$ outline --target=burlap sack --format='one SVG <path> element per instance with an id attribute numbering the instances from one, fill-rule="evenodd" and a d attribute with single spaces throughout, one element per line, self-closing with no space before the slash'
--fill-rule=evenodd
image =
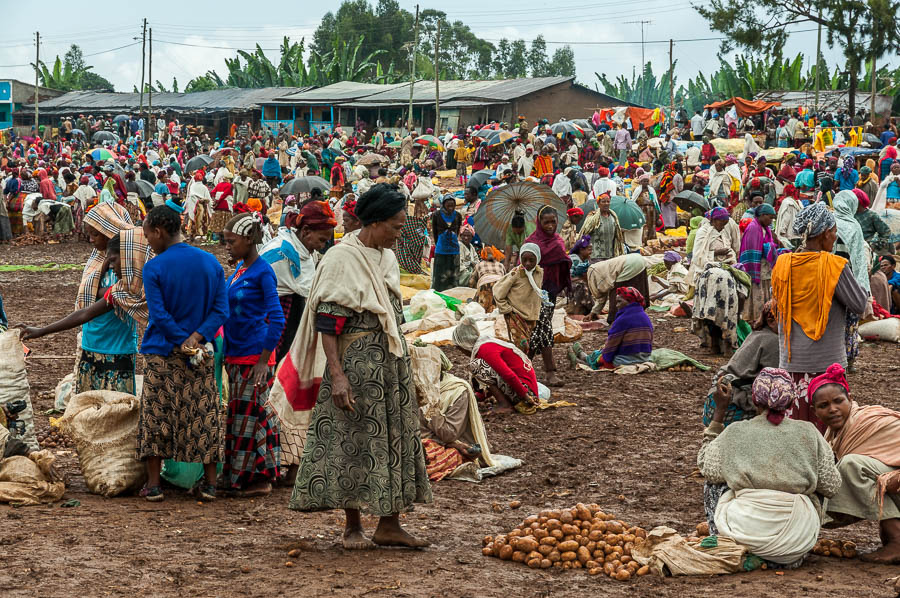
<path id="1" fill-rule="evenodd" d="M 18 399 L 24 399 L 27 405 L 25 410 L 18 413 L 16 419 L 25 423 L 25 434 L 18 438 L 23 442 L 34 452 L 40 449 L 35 432 L 33 411 L 30 399 L 30 390 L 25 366 L 24 349 L 19 337 L 19 330 L 9 330 L 0 334 L 0 406 Z"/>
<path id="2" fill-rule="evenodd" d="M 31 453 L 28 457 L 20 456 L 10 457 L 0 460 L 0 502 L 6 502 L 18 505 L 34 505 L 56 501 L 62 497 L 65 491 L 65 484 L 57 473 L 52 468 L 55 458 L 49 451 L 38 451 Z"/>
<path id="3" fill-rule="evenodd" d="M 689 575 L 712 575 L 736 573 L 743 570 L 742 565 L 747 549 L 729 538 L 719 536 L 715 547 L 705 548 L 701 546 L 699 541 L 688 540 L 679 535 L 674 529 L 661 526 L 650 531 L 646 541 L 632 550 L 632 558 L 642 565 L 648 565 L 654 573 L 661 576 L 668 575 L 676 576 Z"/>
<path id="4" fill-rule="evenodd" d="M 139 488 L 145 481 L 145 467 L 136 457 L 140 398 L 133 395 L 110 391 L 89 391 L 75 395 L 70 399 L 63 417 L 60 421 L 60 428 L 72 437 L 75 443 L 86 484 L 90 491 L 108 497 L 115 496 L 128 490 Z"/>

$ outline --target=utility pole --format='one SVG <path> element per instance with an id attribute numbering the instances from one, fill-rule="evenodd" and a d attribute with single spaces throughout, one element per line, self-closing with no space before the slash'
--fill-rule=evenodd
<path id="1" fill-rule="evenodd" d="M 413 121 L 413 99 L 415 76 L 415 63 L 418 41 L 419 15 L 419 5 L 416 5 L 416 13 L 414 31 L 414 43 L 411 51 L 410 66 L 411 73 L 410 77 L 410 88 L 407 127 L 408 133 L 411 133 Z"/>
<path id="2" fill-rule="evenodd" d="M 147 23 L 146 17 L 143 19 L 142 34 L 142 67 L 140 91 L 140 114 L 143 115 L 143 99 L 144 93 L 145 71 L 146 45 Z"/>
<path id="3" fill-rule="evenodd" d="M 817 45 L 815 61 L 815 110 L 817 117 L 819 110 L 819 100 L 820 78 L 820 58 L 821 46 L 822 28 L 821 21 L 818 25 L 817 41 Z"/>
<path id="4" fill-rule="evenodd" d="M 35 73 L 34 105 L 35 110 L 34 117 L 35 136 L 38 134 L 39 108 L 39 60 L 40 38 L 39 32 L 36 32 L 36 50 Z"/>
<path id="5" fill-rule="evenodd" d="M 148 77 L 149 88 L 148 91 L 148 117 L 152 119 L 152 88 L 153 84 L 152 71 L 152 26 L 149 30 L 149 54 Z"/>
<path id="6" fill-rule="evenodd" d="M 651 20 L 638 20 L 636 21 L 630 21 L 625 23 L 635 24 L 639 24 L 641 28 L 641 58 L 642 56 L 641 65 L 642 68 L 641 73 L 642 78 L 645 70 L 645 53 L 644 30 L 644 25 L 653 23 Z M 643 85 L 641 85 L 640 100 L 642 105 L 644 100 L 643 95 Z"/>
<path id="7" fill-rule="evenodd" d="M 438 20 L 437 25 L 435 41 L 434 58 L 435 80 L 435 108 L 436 112 L 435 117 L 435 123 L 434 130 L 436 135 L 439 135 L 440 127 L 440 107 L 439 84 L 439 51 L 440 29 L 440 20 Z"/>
<path id="8" fill-rule="evenodd" d="M 669 113 L 670 127 L 674 122 L 674 76 L 673 53 L 673 39 L 670 38 L 669 51 L 669 67 L 670 87 L 670 115 Z"/>
<path id="9" fill-rule="evenodd" d="M 871 85 L 870 110 L 870 115 L 869 120 L 874 123 L 875 121 L 875 109 L 877 72 L 876 63 L 876 57 L 873 53 L 872 60 Z M 855 115 L 851 115 L 852 118 Z"/>

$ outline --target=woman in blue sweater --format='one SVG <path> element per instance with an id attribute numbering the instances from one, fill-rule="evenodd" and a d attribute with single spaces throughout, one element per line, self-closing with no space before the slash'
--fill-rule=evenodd
<path id="1" fill-rule="evenodd" d="M 171 199 L 150 211 L 143 223 L 144 235 L 157 256 L 144 266 L 143 279 L 149 314 L 149 323 L 140 348 L 146 363 L 138 433 L 138 458 L 146 461 L 148 482 L 140 494 L 153 503 L 164 499 L 160 486 L 161 459 L 203 463 L 205 475 L 198 484 L 195 494 L 207 501 L 215 499 L 216 464 L 224 459 L 224 443 L 212 352 L 203 346 L 211 341 L 228 316 L 228 302 L 223 269 L 213 255 L 184 243 L 181 237 L 182 206 Z"/>
<path id="2" fill-rule="evenodd" d="M 257 248 L 262 239 L 261 223 L 255 214 L 244 213 L 233 218 L 225 225 L 224 236 L 226 248 L 233 261 L 237 262 L 236 269 L 227 282 L 230 315 L 224 325 L 225 348 L 225 364 L 230 386 L 228 412 L 225 436 L 225 460 L 223 476 L 226 487 L 244 496 L 259 496 L 271 493 L 271 482 L 278 480 L 281 450 L 276 416 L 267 408 L 268 392 L 273 380 L 276 363 L 275 351 L 285 326 L 285 320 L 277 292 L 277 280 L 273 269 L 265 260 L 259 259 Z"/>

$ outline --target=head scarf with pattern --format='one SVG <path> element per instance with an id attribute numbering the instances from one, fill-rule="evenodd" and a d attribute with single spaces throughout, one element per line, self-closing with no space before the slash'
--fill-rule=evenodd
<path id="1" fill-rule="evenodd" d="M 336 227 L 337 223 L 334 212 L 327 202 L 321 201 L 311 201 L 304 204 L 294 222 L 294 227 L 307 227 L 313 230 L 325 230 Z"/>
<path id="2" fill-rule="evenodd" d="M 797 235 L 801 235 L 804 239 L 816 237 L 835 227 L 835 217 L 824 202 L 816 202 L 801 210 L 796 216 L 793 223 L 793 233 Z"/>
<path id="3" fill-rule="evenodd" d="M 815 377 L 808 383 L 807 395 L 811 403 L 817 390 L 823 386 L 829 384 L 835 384 L 843 387 L 848 397 L 850 396 L 850 392 L 849 385 L 846 378 L 844 369 L 840 364 L 834 363 L 827 368 L 825 373 Z"/>
<path id="4" fill-rule="evenodd" d="M 643 306 L 645 303 L 644 297 L 640 291 L 634 287 L 620 287 L 616 289 L 617 296 L 621 297 L 629 303 L 637 303 Z"/>
<path id="5" fill-rule="evenodd" d="M 760 372 L 754 381 L 751 394 L 754 405 L 768 409 L 767 418 L 773 425 L 779 425 L 785 417 L 785 411 L 792 406 L 798 397 L 798 391 L 790 373 L 781 369 L 767 367 Z"/>

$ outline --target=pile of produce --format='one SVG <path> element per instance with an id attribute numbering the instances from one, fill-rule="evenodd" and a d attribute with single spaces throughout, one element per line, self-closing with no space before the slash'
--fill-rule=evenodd
<path id="1" fill-rule="evenodd" d="M 820 539 L 815 545 L 811 552 L 818 555 L 835 557 L 840 558 L 855 558 L 857 555 L 856 543 L 849 541 L 842 541 L 836 540 Z"/>
<path id="2" fill-rule="evenodd" d="M 58 427 L 50 427 L 48 430 L 39 432 L 37 434 L 37 440 L 42 448 L 63 448 L 72 446 L 71 440 L 60 431 Z"/>
<path id="3" fill-rule="evenodd" d="M 545 510 L 530 516 L 508 534 L 484 537 L 482 555 L 523 563 L 532 568 L 586 569 L 590 575 L 604 574 L 621 581 L 629 580 L 633 575 L 644 576 L 650 571 L 647 566 L 641 567 L 632 557 L 632 548 L 643 543 L 648 535 L 644 529 L 632 526 L 605 513 L 595 504 L 585 505 L 581 503 L 570 509 L 560 510 Z"/>
<path id="4" fill-rule="evenodd" d="M 695 366 L 687 364 L 682 365 L 678 365 L 667 369 L 666 371 L 677 372 L 689 372 L 700 371 Z"/>

